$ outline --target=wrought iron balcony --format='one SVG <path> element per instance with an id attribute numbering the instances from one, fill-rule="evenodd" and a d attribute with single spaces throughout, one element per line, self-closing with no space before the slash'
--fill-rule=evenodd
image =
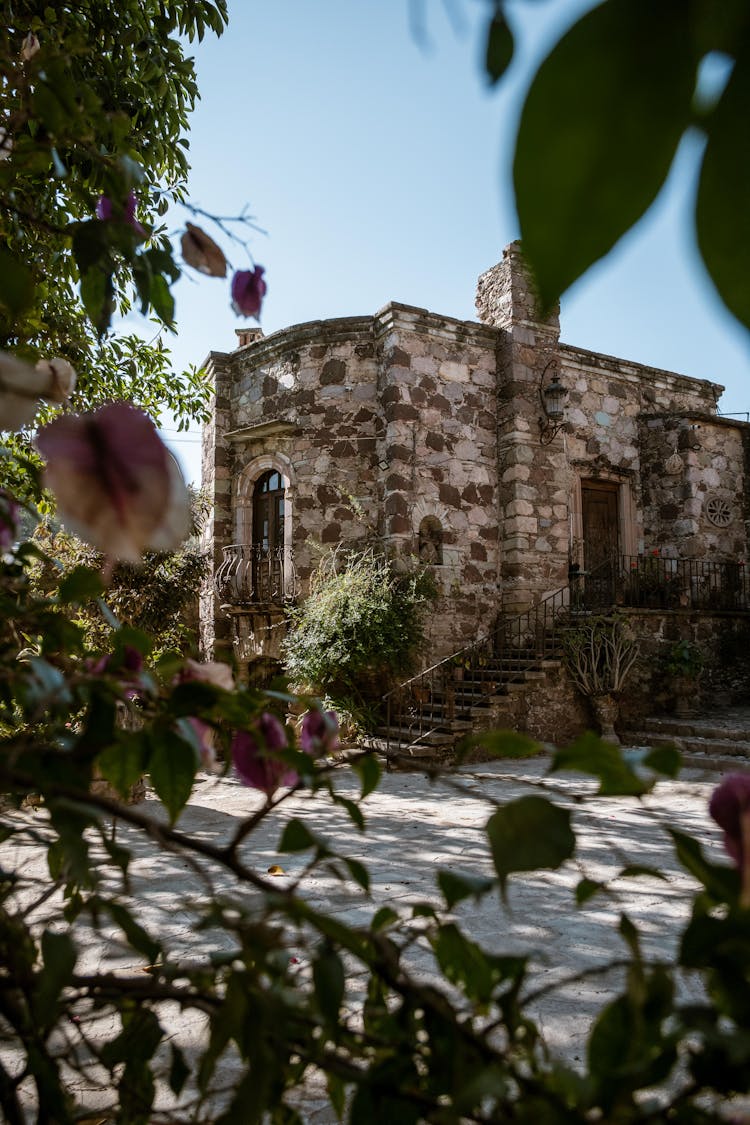
<path id="1" fill-rule="evenodd" d="M 677 559 L 655 554 L 636 556 L 620 556 L 602 564 L 590 573 L 582 572 L 571 576 L 571 607 L 589 610 L 616 605 L 626 608 L 685 609 L 703 611 L 750 611 L 750 583 L 744 562 L 701 559 Z"/>
<path id="2" fill-rule="evenodd" d="M 223 548 L 223 560 L 216 573 L 214 582 L 216 591 L 222 603 L 235 606 L 267 604 L 280 605 L 295 598 L 298 592 L 298 583 L 291 550 L 281 547 L 268 549 L 260 545 L 236 544 Z"/>

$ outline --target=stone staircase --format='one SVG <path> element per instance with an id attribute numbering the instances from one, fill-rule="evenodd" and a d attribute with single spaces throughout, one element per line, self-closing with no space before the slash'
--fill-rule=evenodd
<path id="1" fill-rule="evenodd" d="M 674 746 L 682 753 L 685 766 L 718 771 L 750 768 L 750 706 L 729 708 L 687 716 L 666 716 L 646 718 L 620 732 L 624 745 Z"/>
<path id="2" fill-rule="evenodd" d="M 562 666 L 548 643 L 540 652 L 533 648 L 521 649 L 509 656 L 437 666 L 441 671 L 440 676 L 419 677 L 400 688 L 402 705 L 407 692 L 409 697 L 406 706 L 398 706 L 395 714 L 368 739 L 368 745 L 396 768 L 423 767 L 451 762 L 457 744 L 468 735 L 495 728 L 513 726 L 513 716 L 518 713 L 520 698 L 532 687 L 536 688 Z"/>

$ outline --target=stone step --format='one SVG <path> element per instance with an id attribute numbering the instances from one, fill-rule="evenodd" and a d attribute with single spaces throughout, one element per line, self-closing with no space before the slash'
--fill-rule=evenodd
<path id="1" fill-rule="evenodd" d="M 750 729 L 745 725 L 730 725 L 718 718 L 704 716 L 686 717 L 671 716 L 647 718 L 639 722 L 640 729 L 659 735 L 668 735 L 676 737 L 695 736 L 735 741 L 750 741 Z"/>
<path id="2" fill-rule="evenodd" d="M 720 758 L 730 760 L 746 759 L 750 762 L 750 739 L 743 740 L 734 738 L 704 737 L 689 734 L 659 733 L 647 729 L 638 731 L 629 730 L 622 733 L 622 741 L 631 744 L 646 745 L 654 747 L 662 747 L 673 746 L 685 755 L 698 756 L 702 758 Z"/>

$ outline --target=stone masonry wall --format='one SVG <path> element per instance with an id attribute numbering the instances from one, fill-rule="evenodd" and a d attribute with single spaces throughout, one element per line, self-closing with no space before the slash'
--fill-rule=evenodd
<path id="1" fill-rule="evenodd" d="M 641 438 L 643 453 L 643 506 L 645 535 L 650 545 L 669 556 L 744 561 L 747 554 L 747 441 L 750 429 L 747 424 L 697 414 L 679 415 L 646 415 L 641 422 Z"/>
<path id="2" fill-rule="evenodd" d="M 539 385 L 558 371 L 559 310 L 555 308 L 545 321 L 540 318 L 532 285 L 524 267 L 518 242 L 504 249 L 502 261 L 478 278 L 476 305 L 480 319 L 496 328 L 498 387 L 498 458 L 502 596 L 504 612 L 519 612 L 566 583 L 568 566 L 569 510 L 570 483 L 562 434 L 548 444 L 541 444 L 539 420 L 543 413 Z"/>
<path id="3" fill-rule="evenodd" d="M 364 316 L 304 325 L 267 338 L 236 354 L 232 396 L 235 502 L 241 477 L 261 457 L 276 457 L 289 466 L 293 552 L 303 591 L 324 547 L 360 542 L 377 532 L 382 498 L 375 464 L 377 431 L 376 382 L 372 318 Z M 273 430 L 274 422 L 287 428 Z"/>
<path id="4" fill-rule="evenodd" d="M 231 482 L 231 461 L 229 448 L 224 435 L 230 427 L 232 418 L 229 390 L 231 379 L 231 358 L 225 353 L 211 352 L 205 364 L 213 383 L 213 397 L 211 419 L 204 425 L 202 445 L 202 487 L 211 500 L 208 517 L 203 532 L 203 545 L 210 555 L 208 572 L 200 591 L 200 644 L 204 659 L 227 658 L 232 646 L 228 620 L 220 614 L 218 600 L 214 588 L 214 575 L 221 562 L 223 547 L 232 541 Z"/>
<path id="5" fill-rule="evenodd" d="M 384 541 L 399 555 L 418 555 L 419 533 L 424 520 L 439 521 L 442 542 L 442 559 L 434 568 L 440 598 L 428 615 L 429 661 L 437 660 L 464 646 L 492 623 L 499 608 L 498 509 L 497 483 L 495 333 L 483 327 L 391 303 L 376 316 L 375 327 L 379 362 L 378 401 L 382 423 L 378 440 L 378 460 L 383 476 Z"/>

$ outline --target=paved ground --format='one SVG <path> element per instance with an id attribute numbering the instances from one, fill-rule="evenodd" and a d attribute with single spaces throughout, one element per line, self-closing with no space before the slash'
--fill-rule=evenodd
<path id="1" fill-rule="evenodd" d="M 676 866 L 663 825 L 668 823 L 698 836 L 717 860 L 722 854 L 719 835 L 707 817 L 707 801 L 718 775 L 688 771 L 680 781 L 663 781 L 646 799 L 598 799 L 577 806 L 576 796 L 591 789 L 590 783 L 571 774 L 551 781 L 561 801 L 572 806 L 580 838 L 578 859 L 561 870 L 512 878 L 507 908 L 494 896 L 460 910 L 462 922 L 474 938 L 500 953 L 534 949 L 538 984 L 551 984 L 582 969 L 604 963 L 621 952 L 614 923 L 624 908 L 642 929 L 646 952 L 664 956 L 673 946 L 678 925 L 684 918 L 692 880 Z M 308 794 L 295 796 L 288 809 L 330 840 L 334 847 L 368 864 L 372 877 L 372 901 L 363 898 L 356 886 L 320 873 L 304 878 L 301 889 L 311 902 L 353 922 L 366 921 L 380 904 L 406 908 L 416 899 L 438 900 L 434 880 L 439 867 L 479 873 L 492 871 L 483 829 L 495 803 L 527 793 L 540 784 L 547 762 L 538 760 L 465 767 L 454 780 L 431 781 L 419 774 L 386 774 L 379 789 L 366 800 L 367 834 L 360 835 L 342 810 Z M 200 875 L 182 858 L 154 848 L 141 834 L 120 823 L 117 840 L 133 850 L 135 858 L 131 870 L 142 923 L 159 931 L 171 947 L 202 956 L 225 940 L 219 933 L 196 934 L 195 918 L 209 891 L 220 892 L 225 885 L 222 877 Z M 549 1046 L 574 1060 L 579 1056 L 582 1029 L 618 984 L 616 977 L 592 976 L 587 983 L 557 988 L 535 1007 Z M 257 805 L 258 797 L 231 778 L 218 780 L 201 775 L 179 826 L 216 843 L 226 839 Z M 599 897 L 581 911 L 572 906 L 572 890 L 583 875 L 593 879 L 612 878 L 623 865 L 636 862 L 660 867 L 668 874 L 666 883 L 649 878 L 617 881 L 618 902 Z M 260 874 L 279 862 L 287 873 L 280 881 L 299 875 L 306 856 L 279 856 L 277 845 L 281 824 L 264 824 L 246 845 L 245 855 Z M 132 964 L 133 958 L 119 946 L 116 928 L 105 925 L 101 932 L 89 935 L 79 971 Z M 42 872 L 44 861 L 38 845 L 28 842 L 3 845 L 3 867 L 12 864 L 29 875 Z M 188 1021 L 174 1013 L 166 1013 L 174 1038 L 189 1050 L 204 1033 L 200 1015 Z M 324 1108 L 314 1084 L 303 1093 L 304 1120 L 321 1123 L 335 1120 Z M 342 794 L 355 796 L 359 785 L 348 769 L 337 770 L 337 786 Z M 94 1076 L 83 1093 L 91 1105 L 102 1104 Z M 44 830 L 45 813 L 22 814 L 38 829 Z M 159 805 L 150 798 L 140 807 L 159 816 Z M 50 900 L 38 911 L 54 917 L 57 906 Z M 356 979 L 349 1000 L 356 1004 Z M 428 975 L 432 969 L 426 960 L 421 970 Z M 304 971 L 304 955 L 300 950 L 300 971 Z"/>

